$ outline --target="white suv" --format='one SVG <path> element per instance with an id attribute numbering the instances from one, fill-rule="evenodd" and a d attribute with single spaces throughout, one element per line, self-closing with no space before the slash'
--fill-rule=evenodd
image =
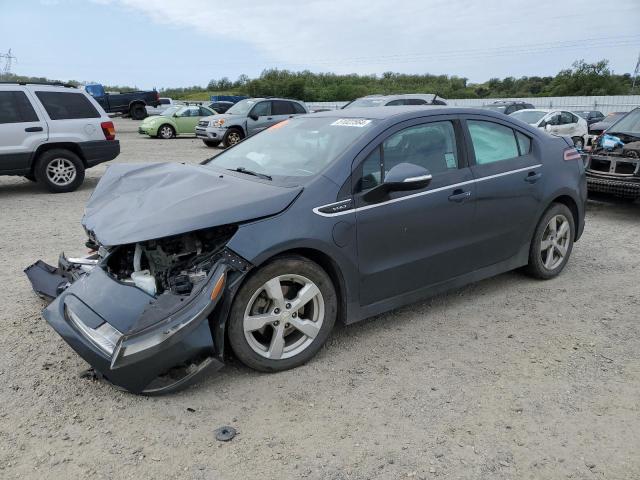
<path id="1" fill-rule="evenodd" d="M 60 84 L 0 83 L 0 175 L 20 175 L 44 185 L 49 191 L 56 193 L 69 192 L 78 188 L 83 182 L 85 169 L 116 158 L 120 152 L 119 142 L 115 138 L 114 124 L 96 101 L 81 89 Z"/>

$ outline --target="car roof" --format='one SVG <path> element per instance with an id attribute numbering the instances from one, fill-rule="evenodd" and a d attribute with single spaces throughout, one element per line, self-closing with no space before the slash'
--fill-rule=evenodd
<path id="1" fill-rule="evenodd" d="M 525 101 L 519 100 L 510 101 L 506 100 L 497 100 L 499 101 L 495 101 L 492 103 L 487 105 L 502 105 L 521 104 L 530 104 L 530 103 Z"/>
<path id="2" fill-rule="evenodd" d="M 408 119 L 434 115 L 453 114 L 464 114 L 490 116 L 499 119 L 505 119 L 503 114 L 486 110 L 480 110 L 476 108 L 439 105 L 419 105 L 417 106 L 392 106 L 358 107 L 326 111 L 307 114 L 305 118 L 311 117 L 348 118 L 361 118 L 377 120 L 381 120 L 394 119 L 398 121 Z"/>
<path id="3" fill-rule="evenodd" d="M 302 103 L 302 101 L 294 99 L 289 98 L 273 97 L 251 97 L 253 98 L 243 99 L 244 100 L 260 101 L 267 100 L 275 100 L 290 101 L 300 103 Z"/>

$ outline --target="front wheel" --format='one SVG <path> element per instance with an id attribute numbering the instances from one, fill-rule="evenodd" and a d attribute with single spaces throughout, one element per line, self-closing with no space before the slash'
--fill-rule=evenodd
<path id="1" fill-rule="evenodd" d="M 558 275 L 564 269 L 572 251 L 575 234 L 575 222 L 571 211 L 564 204 L 554 203 L 545 213 L 540 220 L 536 228 L 530 248 L 529 261 L 526 271 L 533 277 L 541 279 L 549 279 Z"/>
<path id="2" fill-rule="evenodd" d="M 219 146 L 220 145 L 220 141 L 204 140 L 203 139 L 204 144 L 208 147 L 214 148 Z"/>
<path id="3" fill-rule="evenodd" d="M 236 356 L 246 365 L 257 370 L 271 372 L 294 368 L 306 362 L 316 354 L 326 341 L 333 327 L 337 314 L 337 297 L 331 279 L 319 265 L 304 257 L 292 256 L 275 259 L 254 273 L 239 290 L 230 313 L 228 331 L 229 342 Z"/>
<path id="4" fill-rule="evenodd" d="M 166 124 L 159 126 L 157 133 L 157 137 L 163 139 L 170 139 L 174 137 L 175 137 L 175 132 L 174 128 L 170 125 Z"/>
<path id="5" fill-rule="evenodd" d="M 240 142 L 244 137 L 243 132 L 237 128 L 229 128 L 223 138 L 222 143 L 223 147 L 226 148 L 233 146 Z"/>

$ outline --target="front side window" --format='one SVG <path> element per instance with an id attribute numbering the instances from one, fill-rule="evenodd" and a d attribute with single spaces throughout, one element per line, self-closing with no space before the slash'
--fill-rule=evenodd
<path id="1" fill-rule="evenodd" d="M 267 101 L 266 101 L 258 103 L 253 109 L 252 108 L 251 115 L 258 116 L 258 117 L 271 115 L 271 102 Z"/>
<path id="2" fill-rule="evenodd" d="M 569 124 L 576 123 L 578 119 L 574 117 L 571 113 L 567 112 L 561 112 L 560 117 L 560 124 L 564 125 Z"/>
<path id="3" fill-rule="evenodd" d="M 84 119 L 89 118 L 100 118 L 100 114 L 84 94 L 71 92 L 43 91 L 34 92 L 52 120 Z"/>
<path id="4" fill-rule="evenodd" d="M 15 123 L 37 122 L 38 118 L 33 108 L 24 92 L 20 91 L 4 91 L 0 93 L 0 124 Z"/>
<path id="5" fill-rule="evenodd" d="M 476 160 L 476 164 L 481 165 L 497 162 L 514 158 L 519 156 L 519 152 L 514 131 L 510 128 L 493 122 L 473 120 L 468 120 L 467 123 L 472 142 Z"/>
<path id="6" fill-rule="evenodd" d="M 444 121 L 419 125 L 407 128 L 392 135 L 387 139 L 363 161 L 362 166 L 361 179 L 356 186 L 356 191 L 364 191 L 381 183 L 389 170 L 400 163 L 409 163 L 423 167 L 434 175 L 458 168 L 457 150 L 454 127 L 451 121 Z"/>

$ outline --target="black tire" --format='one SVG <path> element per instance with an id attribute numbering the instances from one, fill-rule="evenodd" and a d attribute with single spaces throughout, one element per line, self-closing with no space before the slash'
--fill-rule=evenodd
<path id="1" fill-rule="evenodd" d="M 245 137 L 244 133 L 241 129 L 234 127 L 228 129 L 223 138 L 222 143 L 223 148 L 228 148 L 238 143 Z"/>
<path id="2" fill-rule="evenodd" d="M 219 146 L 221 142 L 220 141 L 204 140 L 203 139 L 204 144 L 208 147 L 214 148 Z"/>
<path id="3" fill-rule="evenodd" d="M 334 325 L 337 314 L 337 298 L 334 286 L 329 276 L 318 264 L 304 257 L 298 256 L 288 256 L 275 259 L 261 267 L 248 278 L 238 291 L 231 310 L 228 322 L 228 338 L 232 349 L 239 360 L 247 366 L 256 370 L 267 372 L 281 371 L 293 368 L 303 364 L 309 360 L 319 351 L 326 341 Z M 271 359 L 259 354 L 250 345 L 245 335 L 244 328 L 244 315 L 254 294 L 261 291 L 266 282 L 279 276 L 295 275 L 304 277 L 314 283 L 320 291 L 324 309 L 324 315 L 322 323 L 316 335 L 302 351 L 288 358 Z M 275 328 L 269 323 L 265 328 L 275 335 Z M 293 335 L 299 335 L 299 331 L 292 329 Z M 290 315 L 295 317 L 294 313 L 286 312 Z"/>
<path id="4" fill-rule="evenodd" d="M 134 120 L 142 120 L 147 117 L 147 113 L 146 110 L 145 105 L 137 103 L 139 104 L 135 104 L 130 107 L 129 112 L 130 117 Z"/>
<path id="5" fill-rule="evenodd" d="M 570 257 L 572 250 L 575 237 L 575 221 L 572 212 L 566 205 L 558 203 L 554 203 L 545 211 L 538 224 L 534 233 L 530 248 L 529 257 L 529 262 L 525 270 L 530 276 L 540 279 L 546 280 L 556 277 L 564 268 Z M 548 260 L 549 251 L 543 248 L 543 239 L 550 242 L 548 235 L 547 228 L 553 218 L 560 216 L 568 222 L 569 227 L 568 236 L 564 247 L 566 250 L 561 262 L 547 266 L 544 260 Z M 552 257 L 559 254 L 559 249 L 551 246 Z M 560 236 L 553 235 L 553 238 L 557 240 Z"/>
<path id="6" fill-rule="evenodd" d="M 574 137 L 572 138 L 574 146 L 579 150 L 582 150 L 584 147 L 584 139 L 581 137 Z"/>
<path id="7" fill-rule="evenodd" d="M 175 138 L 176 134 L 174 127 L 168 124 L 164 124 L 159 127 L 158 126 L 157 134 L 157 138 L 164 139 L 170 139 Z M 170 135 L 164 133 L 166 132 L 170 132 Z"/>
<path id="8" fill-rule="evenodd" d="M 52 149 L 41 154 L 37 159 L 34 170 L 34 175 L 37 182 L 46 187 L 51 193 L 62 193 L 74 191 L 83 183 L 85 175 L 85 169 L 82 160 L 74 153 L 68 150 L 62 149 Z M 74 177 L 65 183 L 62 179 L 58 182 L 54 181 L 54 174 L 47 170 L 51 167 L 52 170 L 60 166 L 64 168 L 75 168 Z"/>

